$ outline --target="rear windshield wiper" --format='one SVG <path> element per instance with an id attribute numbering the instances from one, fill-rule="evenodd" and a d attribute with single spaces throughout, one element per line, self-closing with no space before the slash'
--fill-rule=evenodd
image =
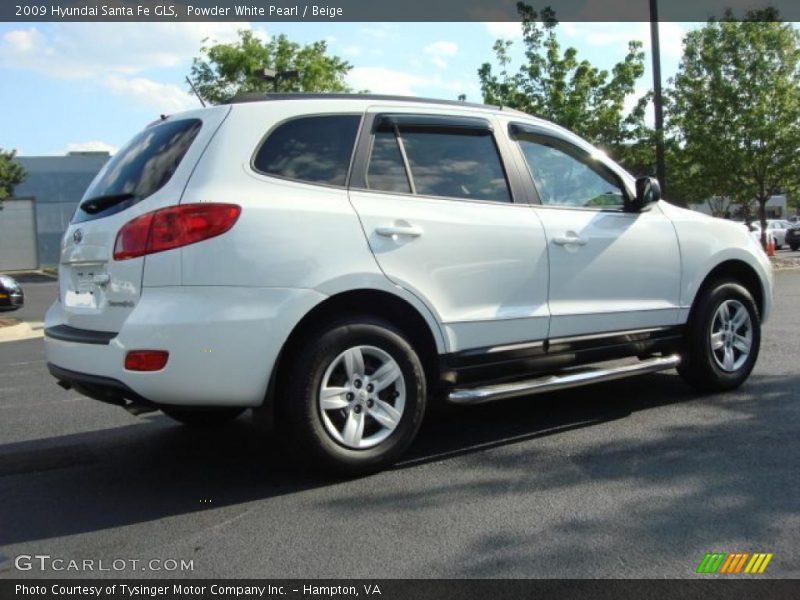
<path id="1" fill-rule="evenodd" d="M 136 199 L 136 195 L 129 193 L 122 193 L 118 194 L 110 194 L 97 196 L 86 200 L 80 204 L 80 209 L 89 214 L 96 214 L 121 203 Z"/>

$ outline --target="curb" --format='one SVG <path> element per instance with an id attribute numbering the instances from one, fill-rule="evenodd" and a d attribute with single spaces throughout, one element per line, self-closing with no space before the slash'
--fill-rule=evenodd
<path id="1" fill-rule="evenodd" d="M 43 337 L 43 323 L 35 323 L 21 322 L 20 324 L 0 328 L 0 343 L 40 338 Z"/>
<path id="2" fill-rule="evenodd" d="M 771 260 L 772 266 L 775 271 L 780 271 L 787 270 L 796 269 L 800 268 L 800 260 L 794 259 L 796 260 L 779 259 L 777 260 Z"/>

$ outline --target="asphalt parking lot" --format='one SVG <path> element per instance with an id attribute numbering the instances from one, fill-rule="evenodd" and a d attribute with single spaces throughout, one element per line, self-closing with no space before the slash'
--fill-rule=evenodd
<path id="1" fill-rule="evenodd" d="M 735 393 L 707 396 L 695 394 L 673 372 L 472 408 L 451 408 L 429 418 L 407 458 L 394 469 L 364 479 L 337 481 L 298 469 L 275 441 L 244 418 L 217 432 L 189 431 L 157 413 L 138 417 L 60 389 L 46 372 L 41 339 L 0 344 L 0 578 L 54 576 L 309 577 L 578 577 L 691 578 L 706 552 L 771 552 L 775 555 L 763 577 L 800 577 L 800 317 L 800 269 L 777 272 L 776 311 L 765 328 L 760 360 L 750 381 Z M 129 567 L 124 572 L 16 571 L 13 558 L 21 554 L 80 560 L 193 560 L 193 571 L 168 572 Z M 54 283 L 32 283 L 26 286 L 31 312 L 54 296 Z"/>

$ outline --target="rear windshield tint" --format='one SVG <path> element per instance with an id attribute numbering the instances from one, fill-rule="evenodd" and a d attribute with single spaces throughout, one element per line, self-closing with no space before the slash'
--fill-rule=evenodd
<path id="1" fill-rule="evenodd" d="M 345 186 L 351 157 L 361 119 L 361 115 L 333 115 L 297 118 L 280 125 L 268 136 L 259 149 L 253 161 L 253 168 L 262 173 L 311 183 L 338 186 Z"/>
<path id="2" fill-rule="evenodd" d="M 147 128 L 135 137 L 111 159 L 86 191 L 73 219 L 74 224 L 115 214 L 137 203 L 162 188 L 170 179 L 201 129 L 202 121 L 198 119 L 184 119 L 164 122 Z"/>

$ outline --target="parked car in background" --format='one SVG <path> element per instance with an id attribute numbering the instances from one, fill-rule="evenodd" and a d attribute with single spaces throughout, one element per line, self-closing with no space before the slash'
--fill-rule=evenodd
<path id="1" fill-rule="evenodd" d="M 46 314 L 45 345 L 49 370 L 62 386 L 138 412 L 158 409 L 189 426 L 223 423 L 252 408 L 286 435 L 299 456 L 348 472 L 368 472 L 393 463 L 413 441 L 430 403 L 477 404 L 676 368 L 688 383 L 704 391 L 734 390 L 748 378 L 759 354 L 761 324 L 771 312 L 773 284 L 770 260 L 743 227 L 662 202 L 656 179 L 635 178 L 583 139 L 549 122 L 506 108 L 389 96 L 322 94 L 277 94 L 248 97 L 160 119 L 117 153 L 90 185 L 64 236 L 59 271 L 59 297 Z"/>
<path id="2" fill-rule="evenodd" d="M 0 311 L 9 311 L 16 310 L 22 307 L 24 303 L 24 294 L 21 286 L 13 277 L 6 275 L 0 275 Z"/>
<path id="3" fill-rule="evenodd" d="M 753 222 L 749 224 L 743 223 L 743 225 L 750 233 L 750 235 L 760 246 L 761 242 L 761 230 L 760 226 L 757 222 Z M 770 239 L 777 250 L 777 241 L 772 233 L 768 231 L 766 240 L 769 245 Z"/>
<path id="4" fill-rule="evenodd" d="M 794 252 L 800 248 L 800 223 L 794 223 L 791 227 L 787 228 L 785 238 L 785 242 Z"/>
<path id="5" fill-rule="evenodd" d="M 786 229 L 790 226 L 789 222 L 782 220 L 777 220 L 769 219 L 767 222 L 767 244 L 771 238 L 776 250 L 781 249 L 786 243 L 785 239 Z M 761 223 L 758 221 L 753 221 L 750 225 L 751 230 L 755 239 L 760 243 L 761 239 Z"/>

